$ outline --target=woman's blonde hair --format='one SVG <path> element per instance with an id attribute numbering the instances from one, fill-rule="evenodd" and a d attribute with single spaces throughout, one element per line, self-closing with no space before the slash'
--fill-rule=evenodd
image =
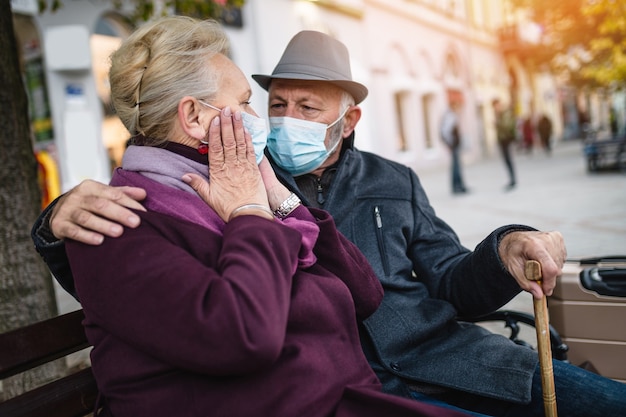
<path id="1" fill-rule="evenodd" d="M 111 55 L 111 66 L 109 74 L 111 89 L 112 103 L 117 114 L 130 133 L 134 135 L 140 134 L 148 138 L 152 146 L 165 141 L 173 126 L 179 101 L 186 95 L 209 100 L 216 95 L 219 83 L 216 74 L 212 73 L 207 61 L 217 54 L 228 55 L 229 44 L 226 35 L 218 22 L 211 20 L 202 20 L 181 16 L 172 16 L 159 19 L 143 25 L 124 41 L 119 49 Z"/>

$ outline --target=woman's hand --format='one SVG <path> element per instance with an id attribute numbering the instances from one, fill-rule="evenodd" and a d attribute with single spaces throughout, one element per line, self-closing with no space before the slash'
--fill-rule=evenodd
<path id="1" fill-rule="evenodd" d="M 230 107 L 226 107 L 221 111 L 220 116 L 213 119 L 210 125 L 208 134 L 209 182 L 194 174 L 186 174 L 183 178 L 218 215 L 226 222 L 239 215 L 252 214 L 273 219 L 269 206 L 266 190 L 259 169 L 256 164 L 255 156 L 250 134 L 244 130 L 240 111 L 232 113 Z M 242 208 L 248 205 L 254 205 L 248 208 Z"/>

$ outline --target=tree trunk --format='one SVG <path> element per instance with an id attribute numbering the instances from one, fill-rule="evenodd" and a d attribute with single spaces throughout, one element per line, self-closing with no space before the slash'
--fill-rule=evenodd
<path id="1" fill-rule="evenodd" d="M 57 315 L 57 309 L 50 272 L 34 249 L 29 230 L 41 210 L 41 195 L 38 183 L 37 165 L 33 150 L 26 92 L 21 75 L 10 0 L 0 0 L 0 86 L 0 333 Z M 29 389 L 42 381 L 57 376 L 61 367 L 57 364 L 34 373 L 23 374 L 2 382 L 2 397 L 7 398 L 25 389 Z"/>

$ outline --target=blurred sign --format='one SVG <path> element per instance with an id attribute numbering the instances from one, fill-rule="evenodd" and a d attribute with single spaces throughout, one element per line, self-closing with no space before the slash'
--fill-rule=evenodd
<path id="1" fill-rule="evenodd" d="M 38 13 L 38 6 L 36 0 L 11 0 L 11 8 L 14 13 L 20 13 L 29 14 L 33 15 Z"/>

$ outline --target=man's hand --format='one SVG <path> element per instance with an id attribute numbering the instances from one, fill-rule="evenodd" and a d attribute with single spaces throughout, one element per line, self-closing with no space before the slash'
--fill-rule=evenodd
<path id="1" fill-rule="evenodd" d="M 117 237 L 123 233 L 123 226 L 134 228 L 140 224 L 140 217 L 129 209 L 145 211 L 145 209 L 139 202 L 146 198 L 146 193 L 144 189 L 133 187 L 113 187 L 90 180 L 85 180 L 60 198 L 53 209 L 50 218 L 50 229 L 57 239 L 71 238 L 86 244 L 95 245 L 102 243 L 104 236 Z"/>
<path id="2" fill-rule="evenodd" d="M 531 293 L 538 299 L 542 298 L 544 294 L 551 295 L 556 284 L 556 279 L 560 274 L 566 258 L 566 250 L 562 234 L 556 231 L 550 232 L 520 231 L 507 234 L 500 243 L 498 250 L 500 258 L 507 269 L 514 277 L 522 289 Z M 541 264 L 542 278 L 542 284 L 541 288 L 536 282 L 527 280 L 524 274 L 526 260 L 536 260 Z"/>

